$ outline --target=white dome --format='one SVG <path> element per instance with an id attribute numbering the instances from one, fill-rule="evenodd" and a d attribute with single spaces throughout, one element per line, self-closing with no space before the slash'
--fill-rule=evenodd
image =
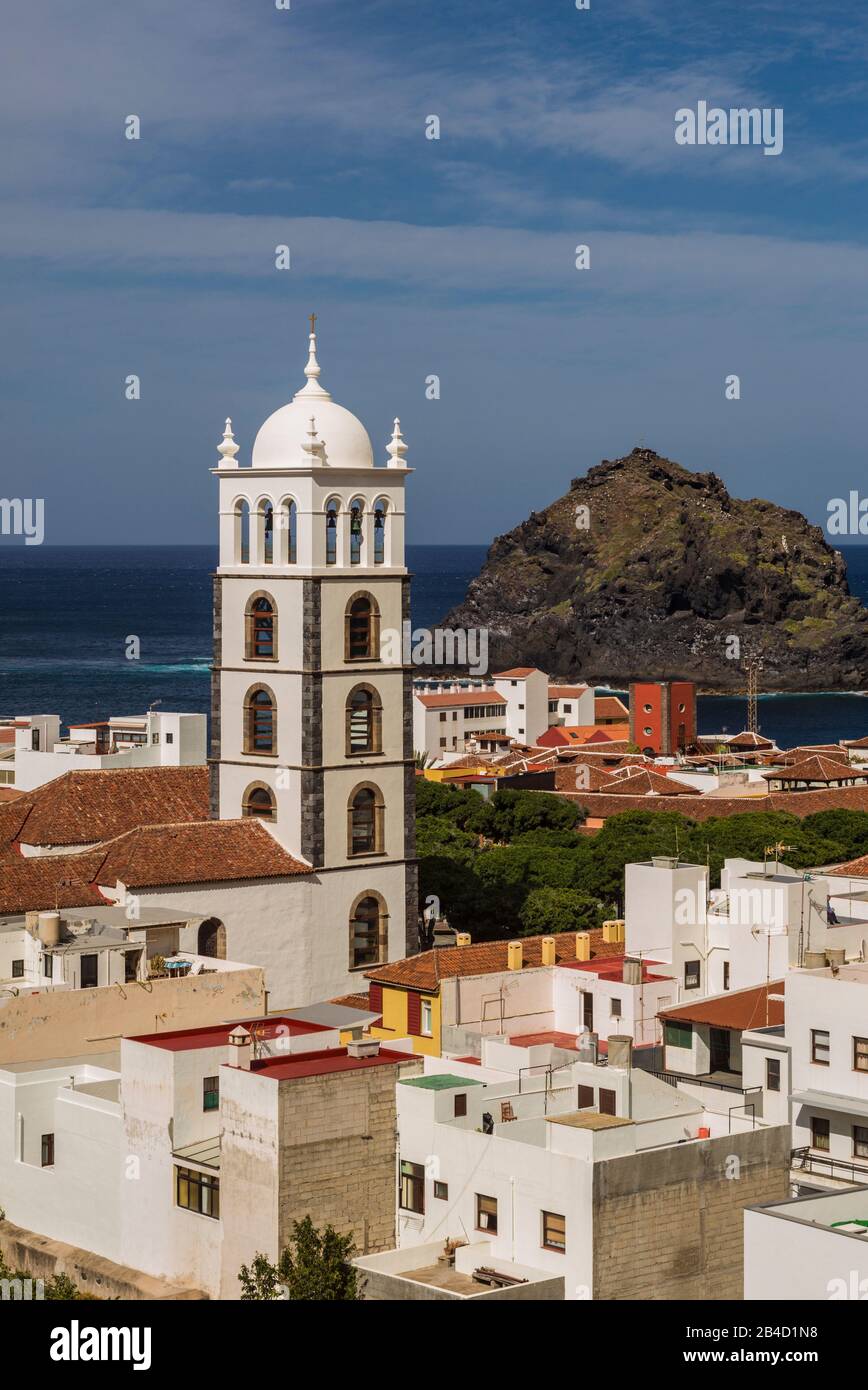
<path id="1" fill-rule="evenodd" d="M 374 467 L 374 461 L 371 441 L 362 423 L 350 412 L 330 399 L 304 398 L 300 392 L 293 401 L 274 412 L 261 426 L 253 445 L 252 466 L 290 468 L 304 466 L 303 446 L 311 429 L 311 417 L 315 422 L 317 438 L 325 447 L 325 464 L 334 467 Z"/>
<path id="2" fill-rule="evenodd" d="M 253 445 L 252 467 L 291 468 L 322 464 L 336 468 L 374 468 L 374 459 L 371 441 L 361 421 L 350 412 L 333 401 L 330 395 L 319 383 L 320 368 L 316 358 L 316 336 L 311 332 L 309 357 L 305 372 L 307 383 L 290 402 L 273 413 L 260 428 Z"/>

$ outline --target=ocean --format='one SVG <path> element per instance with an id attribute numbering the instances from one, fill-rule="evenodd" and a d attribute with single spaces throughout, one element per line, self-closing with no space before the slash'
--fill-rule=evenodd
<path id="1" fill-rule="evenodd" d="M 208 712 L 209 704 L 209 669 L 211 641 L 211 574 L 217 563 L 217 547 L 30 547 L 0 544 L 0 716 L 58 712 L 65 723 L 141 713 L 158 700 L 165 710 Z M 759 719 L 762 732 L 785 747 L 868 735 L 868 697 L 830 692 L 809 695 L 787 694 L 759 696 Z M 415 626 L 432 627 L 460 600 L 485 559 L 486 546 L 408 546 L 408 564 L 413 574 L 412 615 Z M 746 701 L 733 696 L 702 696 L 698 703 L 699 732 L 736 732 L 745 726 Z M 852 591 L 868 605 L 868 547 L 843 547 Z M 130 638 L 138 638 L 139 659 L 127 660 Z"/>

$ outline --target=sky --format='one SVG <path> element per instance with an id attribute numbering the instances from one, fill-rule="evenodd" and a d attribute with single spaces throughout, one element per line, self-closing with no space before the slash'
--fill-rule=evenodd
<path id="1" fill-rule="evenodd" d="M 216 447 L 229 414 L 246 463 L 258 426 L 303 384 L 308 313 L 317 312 L 323 384 L 364 422 L 381 462 L 396 413 L 409 447 L 408 540 L 418 543 L 487 543 L 560 495 L 590 466 L 640 445 L 722 479 L 736 496 L 766 496 L 824 525 L 830 499 L 868 490 L 865 468 L 868 313 L 868 8 L 854 0 L 795 6 L 791 0 L 595 0 L 583 11 L 571 0 L 297 0 L 148 0 L 33 0 L 6 13 L 0 90 L 0 300 L 4 308 L 0 350 L 1 495 L 45 500 L 45 544 L 206 543 L 216 540 Z M 768 157 L 760 146 L 676 144 L 675 111 L 698 104 L 782 109 L 783 150 Z M 290 246 L 290 269 L 276 268 L 276 246 Z M 576 269 L 576 246 L 590 247 L 590 268 Z M 726 399 L 727 376 L 739 376 L 740 399 Z M 140 400 L 126 399 L 127 377 L 140 378 Z M 129 116 L 139 118 L 140 139 L 126 139 Z M 426 398 L 429 377 L 440 378 L 439 400 Z"/>

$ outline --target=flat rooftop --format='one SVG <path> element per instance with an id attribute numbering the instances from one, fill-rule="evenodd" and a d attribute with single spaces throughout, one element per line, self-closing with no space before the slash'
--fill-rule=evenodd
<path id="1" fill-rule="evenodd" d="M 247 1028 L 258 1040 L 265 1041 L 280 1037 L 305 1035 L 331 1030 L 324 1024 L 319 1024 L 284 1016 L 270 1016 L 265 1019 L 260 1018 L 236 1020 L 202 1028 L 172 1031 L 134 1036 L 128 1040 L 176 1052 L 191 1051 L 228 1045 L 229 1034 L 239 1026 Z"/>
<path id="2" fill-rule="evenodd" d="M 548 1123 L 564 1125 L 570 1127 L 594 1131 L 627 1126 L 634 1124 L 633 1120 L 629 1118 L 583 1111 L 579 1111 L 558 1115 L 550 1115 L 545 1117 Z"/>
<path id="3" fill-rule="evenodd" d="M 380 1066 L 419 1061 L 413 1054 L 388 1050 L 381 1047 L 377 1055 L 358 1057 L 350 1055 L 345 1047 L 316 1052 L 302 1053 L 282 1059 L 268 1059 L 252 1064 L 251 1071 L 277 1081 L 302 1079 L 310 1076 L 334 1074 L 371 1069 Z"/>
<path id="4" fill-rule="evenodd" d="M 475 1085 L 483 1085 L 486 1084 L 474 1078 L 463 1077 L 452 1074 L 429 1074 L 422 1076 L 402 1079 L 401 1084 L 428 1090 L 439 1091 Z"/>

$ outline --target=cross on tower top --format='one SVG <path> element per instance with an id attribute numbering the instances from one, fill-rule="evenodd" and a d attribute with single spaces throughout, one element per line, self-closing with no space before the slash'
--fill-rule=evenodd
<path id="1" fill-rule="evenodd" d="M 315 333 L 315 324 L 317 317 L 316 313 L 312 313 L 309 317 L 310 327 L 310 331 L 312 334 Z"/>

